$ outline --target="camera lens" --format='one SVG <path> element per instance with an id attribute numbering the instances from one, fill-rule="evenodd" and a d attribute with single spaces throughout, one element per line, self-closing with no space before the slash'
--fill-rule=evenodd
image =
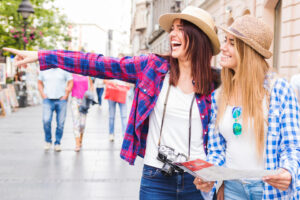
<path id="1" fill-rule="evenodd" d="M 172 176 L 173 175 L 175 171 L 173 167 L 167 163 L 164 163 L 163 168 L 162 166 L 161 173 L 165 176 Z"/>

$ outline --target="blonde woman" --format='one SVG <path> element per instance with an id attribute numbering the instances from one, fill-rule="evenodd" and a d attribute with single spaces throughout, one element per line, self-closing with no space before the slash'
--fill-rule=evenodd
<path id="1" fill-rule="evenodd" d="M 207 160 L 216 165 L 224 165 L 228 168 L 253 170 L 258 169 L 279 170 L 278 175 L 266 176 L 261 180 L 244 180 L 224 181 L 225 187 L 224 191 L 225 199 L 243 200 L 250 199 L 256 200 L 267 199 L 299 199 L 298 178 L 300 141 L 299 122 L 299 108 L 293 90 L 285 80 L 278 78 L 269 73 L 270 68 L 265 59 L 270 58 L 272 54 L 268 50 L 271 44 L 273 34 L 266 24 L 252 16 L 247 15 L 238 19 L 228 28 L 223 28 L 226 33 L 224 43 L 221 47 L 222 54 L 220 63 L 223 68 L 221 73 L 222 83 L 221 87 L 212 94 L 212 105 L 211 122 L 209 128 L 208 151 Z M 193 181 L 199 190 L 209 191 L 214 183 L 202 181 L 199 177 Z"/>

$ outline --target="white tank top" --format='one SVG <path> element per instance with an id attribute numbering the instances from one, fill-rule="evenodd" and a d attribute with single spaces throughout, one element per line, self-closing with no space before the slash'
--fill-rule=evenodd
<path id="1" fill-rule="evenodd" d="M 179 88 L 171 86 L 167 103 L 161 141 L 161 145 L 166 145 L 175 149 L 177 152 L 182 153 L 188 156 L 189 128 L 189 116 L 190 108 L 194 93 L 188 94 L 183 93 Z M 144 160 L 144 164 L 159 168 L 163 167 L 163 163 L 157 159 L 158 149 L 158 142 L 160 134 L 160 130 L 162 119 L 164 103 L 169 85 L 169 74 L 167 74 L 163 83 L 163 86 L 155 106 L 149 117 L 149 127 L 146 146 L 146 150 Z M 202 124 L 198 107 L 197 107 L 196 98 L 193 103 L 191 125 L 191 151 L 190 160 L 197 159 L 195 158 L 205 159 L 206 156 L 204 151 L 202 133 Z"/>
<path id="2" fill-rule="evenodd" d="M 253 124 L 253 119 L 249 121 L 248 126 L 248 130 L 245 130 L 245 127 L 242 126 L 242 131 L 241 135 L 236 136 L 233 132 L 233 124 L 235 121 L 232 116 L 232 111 L 235 106 L 227 106 L 224 114 L 219 124 L 219 131 L 222 135 L 226 141 L 226 165 L 228 168 L 239 169 L 247 169 L 251 170 L 260 169 L 264 169 L 264 155 L 260 161 L 256 149 L 257 149 L 255 139 Z M 264 105 L 263 107 L 265 119 L 266 119 L 267 113 L 266 104 L 264 99 Z M 265 123 L 265 129 L 264 133 L 266 138 L 267 129 L 267 125 Z M 242 124 L 242 115 L 238 121 L 238 122 Z"/>

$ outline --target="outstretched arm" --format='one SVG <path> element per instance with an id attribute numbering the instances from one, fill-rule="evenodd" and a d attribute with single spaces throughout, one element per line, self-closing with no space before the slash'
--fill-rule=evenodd
<path id="1" fill-rule="evenodd" d="M 44 70 L 52 68 L 60 68 L 70 72 L 84 75 L 89 76 L 97 77 L 105 79 L 117 79 L 122 80 L 128 82 L 135 83 L 140 73 L 146 66 L 148 62 L 149 56 L 147 55 L 132 57 L 116 58 L 110 57 L 106 57 L 100 54 L 60 50 L 43 51 L 24 51 L 13 49 L 7 48 L 3 49 L 12 53 L 16 54 L 16 60 L 15 65 L 20 66 L 25 66 L 29 63 L 39 61 L 41 70 Z"/>

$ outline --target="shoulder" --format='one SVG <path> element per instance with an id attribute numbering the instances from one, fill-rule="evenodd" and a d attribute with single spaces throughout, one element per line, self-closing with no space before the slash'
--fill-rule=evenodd
<path id="1" fill-rule="evenodd" d="M 71 78 L 75 77 L 76 74 L 72 73 L 69 72 L 64 70 L 60 69 L 62 72 L 61 73 L 66 76 L 66 77 Z"/>
<path id="2" fill-rule="evenodd" d="M 151 53 L 149 54 L 148 55 L 148 59 L 152 61 L 155 61 L 157 63 L 162 63 L 160 64 L 167 62 L 169 62 L 169 58 L 171 58 L 167 55 L 164 55 Z"/>
<path id="3" fill-rule="evenodd" d="M 156 54 L 151 53 L 147 55 L 147 60 L 145 63 L 142 67 L 142 71 L 144 71 L 144 73 L 153 73 L 153 72 L 157 73 L 161 73 L 165 74 L 169 69 L 169 62 L 168 58 L 157 54 Z"/>
<path id="4" fill-rule="evenodd" d="M 288 81 L 282 78 L 278 78 L 280 79 L 277 79 L 271 92 L 271 101 L 273 98 L 273 103 L 274 101 L 278 103 L 283 107 L 287 107 L 285 106 L 289 104 L 294 104 L 295 99 L 295 95 L 293 90 L 291 86 L 288 82 Z"/>
<path id="5" fill-rule="evenodd" d="M 275 80 L 274 85 L 272 91 L 273 92 L 281 94 L 283 94 L 289 91 L 291 87 L 289 83 L 286 79 L 283 78 L 279 78 Z"/>

